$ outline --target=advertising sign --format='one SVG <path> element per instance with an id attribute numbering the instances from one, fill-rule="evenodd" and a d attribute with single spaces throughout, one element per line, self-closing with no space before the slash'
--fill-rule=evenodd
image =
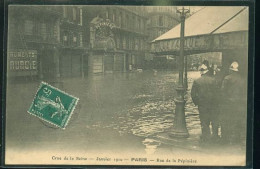
<path id="1" fill-rule="evenodd" d="M 14 50 L 8 52 L 8 69 L 12 75 L 13 74 L 15 76 L 23 76 L 36 75 L 37 73 L 38 68 L 37 61 L 37 51 L 35 50 Z"/>

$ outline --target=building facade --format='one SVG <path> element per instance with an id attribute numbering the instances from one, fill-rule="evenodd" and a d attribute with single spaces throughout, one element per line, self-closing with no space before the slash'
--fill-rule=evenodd
<path id="1" fill-rule="evenodd" d="M 100 73 L 123 72 L 137 69 L 144 68 L 146 56 L 150 56 L 150 41 L 171 28 L 178 22 L 175 19 L 175 8 L 171 7 L 152 7 L 130 6 L 60 6 L 9 6 L 8 49 L 8 75 L 15 77 L 22 77 L 27 76 L 42 78 L 74 77 L 85 76 L 89 73 Z"/>
<path id="2" fill-rule="evenodd" d="M 82 8 L 75 6 L 9 6 L 8 35 L 8 49 L 7 53 L 8 57 L 8 75 L 15 77 L 29 77 L 27 76 L 50 79 L 54 78 L 61 77 L 79 76 L 83 74 L 83 66 L 82 62 L 85 52 L 83 43 L 82 12 Z"/>
<path id="3" fill-rule="evenodd" d="M 157 6 L 152 6 L 150 7 L 146 7 L 145 9 L 147 17 L 147 30 L 148 36 L 147 43 L 148 51 L 151 51 L 151 41 L 152 41 L 161 35 L 168 31 L 174 27 L 179 24 L 179 17 L 177 13 L 177 7 Z M 157 56 L 149 52 L 149 53 L 146 54 L 145 61 L 145 67 L 147 68 L 160 69 L 175 69 L 176 67 L 176 58 L 175 56 L 165 55 L 161 56 Z"/>
<path id="4" fill-rule="evenodd" d="M 9 6 L 8 34 L 7 57 L 7 62 L 8 76 L 22 77 L 27 76 L 35 77 L 54 76 L 59 76 L 59 70 L 57 69 L 59 56 L 57 55 L 57 51 L 59 47 L 60 41 L 60 18 L 61 14 L 56 8 L 40 7 L 25 6 L 21 7 L 17 6 Z"/>
<path id="5" fill-rule="evenodd" d="M 177 10 L 177 7 L 158 6 L 154 6 L 150 7 L 147 7 L 145 8 L 147 17 L 147 31 L 149 36 L 148 41 L 151 41 L 155 39 L 161 35 L 168 31 L 178 24 L 179 24 L 179 17 L 176 10 Z"/>
<path id="6" fill-rule="evenodd" d="M 145 68 L 146 60 L 152 60 L 154 56 L 150 54 L 150 42 L 154 39 L 172 28 L 179 23 L 177 19 L 176 8 L 174 7 L 154 7 L 132 6 L 101 6 L 99 10 L 95 10 L 95 14 L 90 22 L 90 33 L 89 35 L 90 39 L 89 43 L 90 47 L 88 58 L 88 72 L 95 73 L 121 71 L 129 71 L 140 68 Z M 86 7 L 86 11 L 90 11 L 93 15 L 93 11 L 91 11 L 90 7 Z"/>
<path id="7" fill-rule="evenodd" d="M 89 73 L 95 73 L 125 71 L 136 69 L 142 66 L 146 50 L 146 41 L 147 37 L 146 30 L 146 18 L 142 10 L 135 9 L 138 7 L 107 6 L 109 7 L 103 6 L 101 11 L 91 20 L 90 25 L 90 51 L 88 59 Z"/>
<path id="8" fill-rule="evenodd" d="M 60 48 L 60 71 L 61 77 L 76 77 L 83 76 L 85 72 L 84 71 L 84 65 L 86 54 L 86 46 L 83 39 L 84 35 L 83 20 L 83 12 L 82 7 L 78 6 L 62 6 L 62 14 L 60 26 L 60 37 L 61 41 Z"/>

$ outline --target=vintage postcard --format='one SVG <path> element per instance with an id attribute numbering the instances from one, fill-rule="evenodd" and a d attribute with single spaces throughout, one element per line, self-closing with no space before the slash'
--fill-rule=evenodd
<path id="1" fill-rule="evenodd" d="M 9 4 L 8 8 L 7 45 L 7 71 L 5 127 L 5 165 L 92 165 L 171 166 L 246 166 L 247 120 L 250 113 L 248 109 L 248 75 L 249 51 L 249 6 L 163 6 L 85 5 L 21 5 Z"/>

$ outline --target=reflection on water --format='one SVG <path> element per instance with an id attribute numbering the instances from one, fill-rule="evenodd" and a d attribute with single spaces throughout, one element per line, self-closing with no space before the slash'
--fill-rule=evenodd
<path id="1" fill-rule="evenodd" d="M 174 121 L 174 117 L 175 103 L 174 104 L 175 88 L 177 74 L 173 73 L 168 74 L 160 74 L 153 78 L 143 79 L 141 85 L 136 88 L 135 94 L 131 96 L 130 100 L 134 104 L 126 109 L 121 110 L 115 113 L 113 117 L 113 121 L 105 126 L 102 127 L 112 129 L 119 131 L 117 132 L 122 136 L 128 134 L 132 134 L 139 137 L 143 137 L 143 145 L 145 145 L 145 150 L 147 154 L 151 154 L 155 152 L 158 147 L 162 144 L 159 140 L 154 138 L 159 138 L 157 134 L 170 131 L 173 125 Z M 197 78 L 197 73 L 190 72 L 188 81 L 189 83 L 189 88 L 186 94 L 186 106 L 185 110 L 186 114 L 187 129 L 189 130 L 190 137 L 184 140 L 177 139 L 173 141 L 177 144 L 181 144 L 182 146 L 189 145 L 195 148 L 194 143 L 198 142 L 199 136 L 201 132 L 200 125 L 200 121 L 198 115 L 198 111 L 192 102 L 190 95 L 190 89 L 193 78 Z M 94 127 L 101 127 L 103 126 L 97 123 L 91 126 Z"/>
<path id="2" fill-rule="evenodd" d="M 49 146 L 52 141 L 56 149 L 59 145 L 63 149 L 63 145 L 71 144 L 71 142 L 77 140 L 77 143 L 69 147 L 74 150 L 78 148 L 87 151 L 91 148 L 96 149 L 115 149 L 120 150 L 128 145 L 133 149 L 141 145 L 148 154 L 154 153 L 163 143 L 160 139 L 160 134 L 169 132 L 174 122 L 174 113 L 175 107 L 174 98 L 176 94 L 175 87 L 178 77 L 177 72 L 158 72 L 155 74 L 152 72 L 142 72 L 140 73 L 108 74 L 104 75 L 90 76 L 84 79 L 79 78 L 71 79 L 61 79 L 59 87 L 49 81 L 45 81 L 64 91 L 80 98 L 79 102 L 69 123 L 65 131 L 61 131 L 58 129 L 54 130 L 49 128 L 43 127 L 42 123 L 36 118 L 25 113 L 32 101 L 39 84 L 38 82 L 20 84 L 16 83 L 12 84 L 12 89 L 8 91 L 7 103 L 8 107 L 7 127 L 8 133 L 7 139 L 12 140 L 13 144 L 9 146 L 17 145 L 21 147 L 44 145 Z M 190 97 L 190 88 L 186 96 L 186 117 L 187 127 L 191 136 L 184 140 L 174 140 L 174 145 L 179 145 L 184 147 L 188 145 L 194 146 L 197 141 L 200 134 L 200 122 L 198 116 L 198 110 L 194 106 Z M 193 78 L 197 78 L 198 72 L 188 72 L 189 88 Z M 10 106 L 15 102 L 17 106 Z"/>
<path id="3" fill-rule="evenodd" d="M 161 145 L 161 142 L 158 142 L 157 140 L 146 138 L 142 143 L 144 144 L 146 148 L 145 147 L 145 152 L 148 154 L 152 154 L 156 151 L 157 147 Z"/>

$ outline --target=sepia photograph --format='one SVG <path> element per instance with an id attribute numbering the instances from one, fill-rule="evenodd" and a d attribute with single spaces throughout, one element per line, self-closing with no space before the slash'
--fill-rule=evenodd
<path id="1" fill-rule="evenodd" d="M 6 73 L 5 150 L 5 165 L 77 165 L 120 166 L 125 165 L 142 166 L 246 166 L 247 127 L 248 107 L 249 10 L 249 6 L 158 6 L 98 5 L 17 5 L 8 5 Z"/>

